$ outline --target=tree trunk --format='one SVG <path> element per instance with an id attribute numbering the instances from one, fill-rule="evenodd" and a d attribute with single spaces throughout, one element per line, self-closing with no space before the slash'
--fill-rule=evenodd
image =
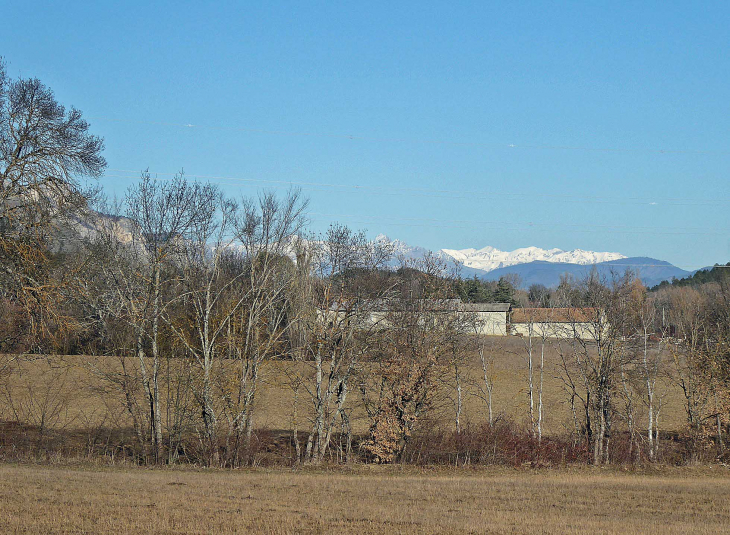
<path id="1" fill-rule="evenodd" d="M 245 461 L 247 465 L 250 461 L 251 439 L 254 425 L 255 405 L 255 400 L 258 376 L 258 362 L 253 363 L 251 383 L 246 400 L 246 417 L 244 435 L 244 443 Z"/>
<path id="2" fill-rule="evenodd" d="M 455 419 L 456 429 L 456 433 L 460 435 L 461 429 L 462 398 L 462 392 L 461 377 L 459 367 L 457 362 L 454 366 L 455 370 L 456 392 L 457 396 L 456 407 L 456 415 Z"/>
<path id="3" fill-rule="evenodd" d="M 163 439 L 162 432 L 162 420 L 160 406 L 159 379 L 159 364 L 160 362 L 158 344 L 160 309 L 160 267 L 158 263 L 155 267 L 154 280 L 154 296 L 152 342 L 153 369 L 152 374 L 153 408 L 154 448 L 155 462 L 160 463 L 163 458 L 162 455 Z"/>
<path id="4" fill-rule="evenodd" d="M 644 338 L 643 363 L 646 377 L 647 397 L 648 418 L 647 427 L 647 436 L 649 456 L 650 462 L 655 462 L 654 432 L 654 383 L 652 379 L 652 374 L 649 367 L 648 358 L 648 333 L 645 327 L 644 329 Z"/>
<path id="5" fill-rule="evenodd" d="M 293 415 L 292 421 L 293 435 L 293 440 L 294 442 L 296 459 L 295 464 L 299 465 L 301 461 L 301 450 L 298 433 L 298 401 L 300 384 L 297 382 L 294 387 Z"/>
<path id="6" fill-rule="evenodd" d="M 315 357 L 315 365 L 316 369 L 315 376 L 316 398 L 315 409 L 315 419 L 313 425 L 313 429 L 308 439 L 307 447 L 305 457 L 307 462 L 311 462 L 316 459 L 323 428 L 324 412 L 324 401 L 322 397 L 322 362 L 321 347 L 318 347 Z"/>
<path id="7" fill-rule="evenodd" d="M 528 349 L 527 347 L 528 354 L 528 386 L 529 408 L 530 429 L 533 439 L 536 435 L 536 431 L 535 426 L 536 422 L 534 412 L 534 397 L 533 374 L 532 336 L 533 332 L 533 327 L 532 323 L 528 323 Z"/>
<path id="8" fill-rule="evenodd" d="M 488 369 L 486 361 L 484 354 L 484 346 L 482 342 L 479 348 L 480 359 L 482 367 L 483 374 L 483 378 L 487 397 L 488 413 L 488 420 L 490 428 L 493 426 L 493 417 L 492 394 L 493 384 L 489 377 Z"/>
<path id="9" fill-rule="evenodd" d="M 542 333 L 540 363 L 538 394 L 538 414 L 537 425 L 538 443 L 541 444 L 542 434 L 543 408 L 543 390 L 544 368 L 544 358 L 545 336 L 544 332 Z"/>
<path id="10" fill-rule="evenodd" d="M 214 466 L 218 464 L 219 457 L 216 433 L 216 422 L 215 413 L 213 405 L 213 397 L 211 379 L 212 358 L 207 350 L 204 356 L 204 367 L 202 391 L 202 406 L 203 412 L 202 416 L 204 425 L 205 438 L 207 443 L 206 447 L 208 448 L 209 464 Z"/>
<path id="11" fill-rule="evenodd" d="M 150 440 L 145 439 L 143 442 L 143 456 L 148 463 L 148 444 L 153 441 L 154 433 L 154 397 L 151 389 L 149 377 L 147 373 L 143 343 L 143 329 L 138 326 L 136 338 L 136 350 L 140 365 L 140 372 L 146 400 L 150 427 Z"/>

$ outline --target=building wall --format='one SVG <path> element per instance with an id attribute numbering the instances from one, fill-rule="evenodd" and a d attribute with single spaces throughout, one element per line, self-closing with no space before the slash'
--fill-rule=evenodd
<path id="1" fill-rule="evenodd" d="M 506 312 L 484 312 L 480 311 L 475 313 L 480 323 L 479 328 L 479 335 L 488 335 L 505 336 L 507 333 L 507 329 Z"/>
<path id="2" fill-rule="evenodd" d="M 592 324 L 588 323 L 564 323 L 556 322 L 542 323 L 532 322 L 532 337 L 542 337 L 544 332 L 546 338 L 562 338 L 575 337 L 589 339 L 593 338 Z M 525 337 L 530 335 L 530 323 L 512 323 L 510 326 L 510 334 Z"/>
<path id="3" fill-rule="evenodd" d="M 477 334 L 484 335 L 503 336 L 507 336 L 507 313 L 496 311 L 480 311 L 478 312 L 468 312 L 468 314 L 474 314 L 479 321 L 478 326 L 479 329 Z M 388 317 L 388 313 L 383 311 L 372 311 L 367 314 L 365 318 L 357 318 L 353 317 L 353 320 L 362 322 L 360 328 L 385 328 L 389 325 Z M 320 311 L 318 313 L 319 321 L 328 323 L 333 322 L 342 322 L 346 316 L 345 312 L 331 311 Z"/>
<path id="4" fill-rule="evenodd" d="M 469 314 L 475 314 L 479 322 L 479 335 L 500 336 L 512 335 L 525 337 L 530 336 L 530 323 L 511 323 L 508 328 L 506 312 L 492 311 L 477 311 Z M 594 335 L 593 331 L 595 325 L 588 323 L 539 322 L 532 322 L 532 337 L 542 337 L 544 332 L 546 338 L 571 338 L 575 336 L 586 339 L 592 339 Z M 363 321 L 361 328 L 384 328 L 388 327 L 387 313 L 380 311 L 372 311 L 364 318 L 360 318 L 355 321 Z M 340 322 L 345 318 L 345 314 L 341 312 L 326 311 L 328 312 L 317 311 L 321 321 Z"/>

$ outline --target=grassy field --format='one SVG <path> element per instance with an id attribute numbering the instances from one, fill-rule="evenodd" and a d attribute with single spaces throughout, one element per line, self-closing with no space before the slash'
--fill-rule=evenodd
<path id="1" fill-rule="evenodd" d="M 0 386 L 0 420 L 18 420 L 35 426 L 43 416 L 47 426 L 71 429 L 100 425 L 111 426 L 130 425 L 119 394 L 95 372 L 120 368 L 119 359 L 111 357 L 58 356 L 37 359 L 15 365 L 10 376 Z M 488 350 L 493 355 L 495 372 L 494 405 L 495 415 L 502 414 L 518 422 L 526 422 L 528 405 L 525 354 L 522 340 L 514 337 L 489 337 Z M 278 430 L 291 430 L 293 393 L 286 385 L 286 372 L 298 366 L 298 371 L 311 375 L 306 365 L 282 361 L 271 361 L 264 365 L 257 407 L 257 427 Z M 573 426 L 560 374 L 558 353 L 554 347 L 548 345 L 546 352 L 544 399 L 545 403 L 545 429 L 547 433 L 559 433 Z M 482 373 L 477 355 L 473 354 L 466 359 L 464 392 L 464 411 L 461 422 L 479 425 L 486 420 L 486 404 L 475 395 Z M 681 391 L 667 380 L 660 380 L 657 394 L 662 401 L 660 428 L 666 431 L 679 430 L 685 423 Z M 439 402 L 431 416 L 445 429 L 454 429 L 453 384 L 448 384 L 453 376 L 451 370 L 444 370 L 444 382 L 440 384 Z M 352 422 L 355 433 L 367 431 L 368 421 L 360 408 L 358 390 L 353 389 L 349 399 L 353 410 Z M 313 405 L 303 390 L 299 399 L 299 418 L 305 418 Z M 643 417 L 639 404 L 639 423 Z M 130 366 L 136 365 L 135 360 L 128 360 Z"/>
<path id="2" fill-rule="evenodd" d="M 672 469 L 647 474 L 586 469 L 531 471 L 501 469 L 437 471 L 360 466 L 348 471 L 222 471 L 154 470 L 138 468 L 82 468 L 0 464 L 0 533 L 327 533 L 618 533 L 625 535 L 644 533 L 730 533 L 730 472 L 723 467 Z"/>

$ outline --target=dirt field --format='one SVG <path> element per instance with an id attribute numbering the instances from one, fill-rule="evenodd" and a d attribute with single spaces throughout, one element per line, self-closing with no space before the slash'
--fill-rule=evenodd
<path id="1" fill-rule="evenodd" d="M 47 467 L 31 465 L 0 465 L 0 533 L 330 533 L 602 533 L 639 534 L 730 533 L 730 473 L 726 468 L 666 469 L 652 475 L 585 469 L 534 472 L 501 469 L 437 471 L 360 466 L 348 471 L 212 471 Z"/>
<path id="2" fill-rule="evenodd" d="M 111 357 L 96 357 L 61 356 L 34 360 L 14 367 L 10 380 L 12 403 L 7 399 L 7 389 L 0 383 L 0 420 L 18 420 L 35 426 L 44 417 L 46 427 L 81 428 L 102 424 L 106 426 L 130 425 L 120 395 L 94 372 L 119 368 L 119 360 Z M 525 352 L 522 340 L 514 337 L 489 337 L 488 347 L 495 361 L 494 415 L 502 414 L 518 422 L 526 421 L 528 404 Z M 298 365 L 301 372 L 307 365 L 273 360 L 264 366 L 257 406 L 257 427 L 278 430 L 291 430 L 293 399 L 292 390 L 286 386 L 286 372 Z M 559 433 L 573 426 L 560 374 L 558 353 L 553 346 L 547 346 L 544 382 L 545 420 L 544 427 L 547 433 Z M 463 372 L 465 376 L 463 424 L 481 424 L 487 419 L 485 403 L 475 395 L 482 373 L 478 357 L 470 354 Z M 657 395 L 661 400 L 660 428 L 665 431 L 674 431 L 682 428 L 685 423 L 681 394 L 677 386 L 664 379 L 659 383 Z M 431 416 L 446 429 L 454 429 L 454 413 L 452 372 L 445 369 L 438 404 Z M 356 407 L 351 417 L 355 433 L 367 431 L 368 422 L 359 406 L 359 393 L 353 388 L 350 397 L 350 405 Z M 311 411 L 312 404 L 303 390 L 300 394 L 299 411 L 300 420 Z M 639 422 L 644 420 L 639 406 Z M 137 365 L 132 359 L 128 364 Z"/>

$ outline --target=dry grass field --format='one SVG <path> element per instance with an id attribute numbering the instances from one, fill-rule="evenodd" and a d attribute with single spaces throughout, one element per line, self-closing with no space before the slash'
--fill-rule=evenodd
<path id="1" fill-rule="evenodd" d="M 90 468 L 0 464 L 0 533 L 164 533 L 171 534 L 230 533 L 529 533 L 552 534 L 562 533 L 679 534 L 730 533 L 730 472 L 723 467 L 670 469 L 648 474 L 585 469 L 532 471 L 499 469 L 422 471 L 392 467 L 359 466 L 348 471 L 232 471 L 154 470 L 138 468 Z"/>
<path id="2" fill-rule="evenodd" d="M 7 395 L 7 388 L 0 384 L 0 420 L 19 420 L 36 426 L 41 416 L 39 411 L 53 409 L 54 414 L 45 416 L 47 426 L 77 429 L 100 424 L 107 426 L 129 425 L 120 395 L 94 371 L 119 369 L 119 359 L 110 357 L 56 356 L 39 358 L 15 365 L 5 385 L 10 385 L 16 413 L 10 410 Z M 495 383 L 493 400 L 495 415 L 503 415 L 519 423 L 527 420 L 527 372 L 523 341 L 515 337 L 488 337 L 488 350 L 494 357 Z M 286 384 L 288 372 L 299 366 L 299 371 L 307 374 L 306 365 L 282 361 L 270 361 L 264 366 L 257 406 L 257 427 L 278 430 L 291 430 L 293 391 Z M 567 397 L 560 376 L 558 352 L 548 344 L 545 356 L 546 362 L 544 378 L 545 421 L 544 426 L 547 433 L 559 433 L 572 427 Z M 468 355 L 465 368 L 463 423 L 481 425 L 487 419 L 486 404 L 475 395 L 483 373 L 477 354 Z M 678 388 L 666 379 L 661 379 L 657 394 L 662 400 L 660 428 L 665 431 L 674 431 L 682 428 L 685 422 L 681 393 Z M 452 370 L 444 370 L 444 382 L 440 386 L 439 402 L 431 417 L 445 429 L 454 429 L 453 384 L 449 384 L 453 377 Z M 354 409 L 352 417 L 353 430 L 357 433 L 367 431 L 368 422 L 360 407 L 358 391 L 353 389 L 349 399 Z M 303 390 L 299 396 L 299 417 L 303 419 L 311 410 L 312 404 Z M 137 365 L 134 360 L 129 360 L 129 366 Z M 539 359 L 539 347 L 535 355 Z"/>

